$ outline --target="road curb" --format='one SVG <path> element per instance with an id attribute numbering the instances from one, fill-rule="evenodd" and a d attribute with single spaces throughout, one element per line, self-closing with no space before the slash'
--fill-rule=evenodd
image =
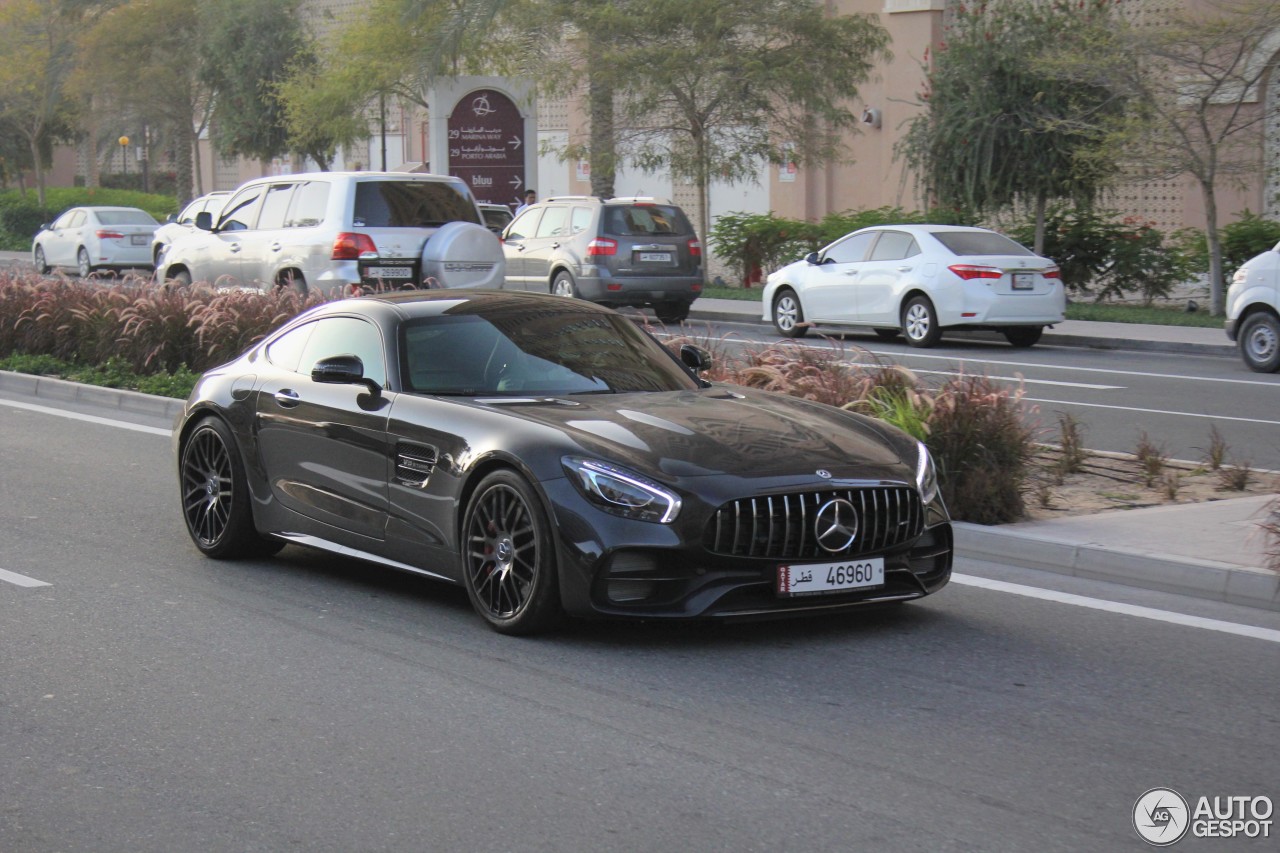
<path id="1" fill-rule="evenodd" d="M 957 557 L 1107 582 L 1280 612 L 1280 573 L 1255 570 L 1218 562 L 1119 547 L 1066 541 L 1034 534 L 956 521 L 953 525 Z"/>
<path id="2" fill-rule="evenodd" d="M 186 401 L 127 390 L 88 385 L 55 378 L 5 371 L 0 371 L 0 389 L 30 394 L 39 398 L 64 402 L 76 402 L 175 421 L 183 410 Z"/>

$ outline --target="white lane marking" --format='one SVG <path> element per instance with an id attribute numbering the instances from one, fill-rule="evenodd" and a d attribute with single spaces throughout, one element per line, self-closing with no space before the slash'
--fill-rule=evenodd
<path id="1" fill-rule="evenodd" d="M 965 585 L 1059 603 L 1192 627 L 1272 642 L 1280 644 L 1280 630 L 1245 625 L 1140 606 L 1115 602 L 968 575 L 953 573 L 951 577 L 952 581 Z"/>
<path id="2" fill-rule="evenodd" d="M 1041 379 L 1033 379 L 1020 376 L 1008 377 L 987 375 L 987 379 L 1025 384 L 1035 384 L 1060 386 L 1091 390 L 1125 390 L 1126 386 L 1105 385 Z M 913 369 L 912 373 L 961 377 L 972 375 L 956 371 L 949 371 L 918 369 Z"/>
<path id="3" fill-rule="evenodd" d="M 1225 415 L 1151 409 L 1112 405 L 1023 397 L 1028 402 L 1106 409 L 1128 412 L 1189 417 L 1225 421 L 1232 421 L 1268 425 L 1280 425 L 1280 421 L 1239 417 Z"/>
<path id="4" fill-rule="evenodd" d="M 167 437 L 172 436 L 172 430 L 136 424 L 63 410 L 39 405 L 0 399 L 0 405 L 8 406 L 97 424 L 110 426 Z"/>
<path id="5" fill-rule="evenodd" d="M 47 586 L 51 586 L 51 584 L 23 575 L 5 570 L 0 569 L 0 581 L 4 581 L 18 586 L 31 588 Z"/>

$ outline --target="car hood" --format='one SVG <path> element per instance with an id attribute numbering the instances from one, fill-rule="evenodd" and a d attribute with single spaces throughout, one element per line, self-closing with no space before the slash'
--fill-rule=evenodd
<path id="1" fill-rule="evenodd" d="M 585 395 L 550 400 L 492 401 L 487 404 L 506 409 L 510 414 L 560 430 L 582 447 L 583 451 L 655 476 L 673 479 L 727 474 L 746 478 L 793 479 L 798 483 L 812 484 L 819 470 L 829 473 L 833 480 L 884 480 L 914 482 L 916 455 L 914 440 L 883 423 L 834 408 L 778 394 L 718 386 L 706 390 L 662 393 Z"/>

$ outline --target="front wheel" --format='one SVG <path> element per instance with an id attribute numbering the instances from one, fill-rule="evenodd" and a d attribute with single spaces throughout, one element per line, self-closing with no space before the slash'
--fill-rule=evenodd
<path id="1" fill-rule="evenodd" d="M 36 246 L 34 254 L 34 265 L 38 274 L 44 275 L 50 272 L 50 268 L 46 258 L 45 252 L 42 246 Z"/>
<path id="2" fill-rule="evenodd" d="M 942 331 L 939 325 L 936 311 L 930 300 L 924 296 L 916 296 L 907 302 L 902 313 L 902 330 L 908 344 L 914 347 L 927 348 L 936 345 L 941 337 Z"/>
<path id="3" fill-rule="evenodd" d="M 1003 330 L 1003 334 L 1011 345 L 1018 348 L 1026 348 L 1034 346 L 1041 338 L 1043 333 L 1043 327 L 1035 326 L 1027 327 L 1010 327 Z"/>
<path id="4" fill-rule="evenodd" d="M 805 324 L 803 310 L 795 293 L 789 289 L 785 289 L 776 296 L 773 307 L 773 324 L 780 335 L 791 338 L 799 338 L 806 335 L 809 327 Z"/>
<path id="5" fill-rule="evenodd" d="M 261 537 L 254 525 L 247 481 L 230 427 L 216 417 L 208 417 L 198 423 L 184 445 L 180 459 L 180 472 L 182 513 L 189 533 L 196 547 L 209 558 L 222 559 L 273 554 L 283 546 L 283 541 Z"/>
<path id="6" fill-rule="evenodd" d="M 474 609 L 495 630 L 502 634 L 523 635 L 536 633 L 552 627 L 561 617 L 555 555 L 550 529 L 539 499 L 530 485 L 514 471 L 500 470 L 487 475 L 478 486 L 468 504 L 462 527 L 462 550 L 464 583 Z"/>
<path id="7" fill-rule="evenodd" d="M 1239 340 L 1240 351 L 1245 364 L 1253 371 L 1263 373 L 1276 372 L 1280 367 L 1280 319 L 1266 312 L 1255 312 L 1248 317 L 1240 327 Z"/>
<path id="8" fill-rule="evenodd" d="M 87 278 L 92 274 L 93 270 L 88 252 L 85 248 L 81 247 L 78 251 L 77 256 L 77 267 L 78 275 L 82 278 Z"/>

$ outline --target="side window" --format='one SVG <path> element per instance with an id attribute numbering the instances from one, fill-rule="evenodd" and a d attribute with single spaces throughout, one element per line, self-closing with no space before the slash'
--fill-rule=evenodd
<path id="1" fill-rule="evenodd" d="M 178 224 L 187 225 L 193 224 L 196 214 L 205 208 L 206 200 L 196 200 L 186 206 L 175 220 Z"/>
<path id="2" fill-rule="evenodd" d="M 67 227 L 74 228 L 80 228 L 85 224 L 87 217 L 86 211 L 81 210 L 75 210 Z"/>
<path id="3" fill-rule="evenodd" d="M 321 224 L 325 219 L 330 189 L 330 183 L 323 181 L 309 181 L 298 186 L 293 196 L 285 221 L 285 227 L 315 227 Z"/>
<path id="4" fill-rule="evenodd" d="M 577 234 L 589 228 L 592 221 L 592 209 L 583 207 L 574 207 L 572 210 L 570 228 L 570 234 Z"/>
<path id="5" fill-rule="evenodd" d="M 911 235 L 903 232 L 887 231 L 882 233 L 873 250 L 869 259 L 873 261 L 896 260 L 910 258 L 920 252 L 915 240 Z"/>
<path id="6" fill-rule="evenodd" d="M 316 325 L 315 323 L 310 323 L 292 330 L 268 345 L 266 352 L 267 359 L 275 366 L 282 369 L 296 372 L 304 349 Z"/>
<path id="7" fill-rule="evenodd" d="M 524 239 L 534 234 L 539 216 L 543 213 L 543 208 L 534 208 L 521 213 L 507 228 L 505 234 L 506 239 Z"/>
<path id="8" fill-rule="evenodd" d="M 257 225 L 258 230 L 277 229 L 285 227 L 286 210 L 288 210 L 295 185 L 291 184 L 271 185 L 266 193 Z"/>
<path id="9" fill-rule="evenodd" d="M 862 232 L 845 238 L 827 249 L 824 253 L 824 262 L 847 263 L 865 260 L 868 248 L 879 232 Z"/>
<path id="10" fill-rule="evenodd" d="M 567 225 L 570 211 L 568 207 L 556 206 L 547 208 L 538 226 L 536 236 L 540 238 L 567 236 Z"/>
<path id="11" fill-rule="evenodd" d="M 257 212 L 262 194 L 262 186 L 256 186 L 237 193 L 228 203 L 218 224 L 218 231 L 233 231 L 246 230 L 253 227 L 257 217 Z"/>
<path id="12" fill-rule="evenodd" d="M 57 218 L 50 228 L 55 230 L 68 228 L 73 217 L 76 211 L 68 211 Z"/>
<path id="13" fill-rule="evenodd" d="M 360 358 L 364 366 L 364 376 L 382 385 L 386 385 L 386 373 L 384 351 L 380 335 L 375 326 L 358 318 L 337 317 L 323 319 L 314 324 L 316 328 L 307 343 L 299 364 L 298 372 L 308 376 L 317 362 L 330 356 L 351 354 Z"/>

